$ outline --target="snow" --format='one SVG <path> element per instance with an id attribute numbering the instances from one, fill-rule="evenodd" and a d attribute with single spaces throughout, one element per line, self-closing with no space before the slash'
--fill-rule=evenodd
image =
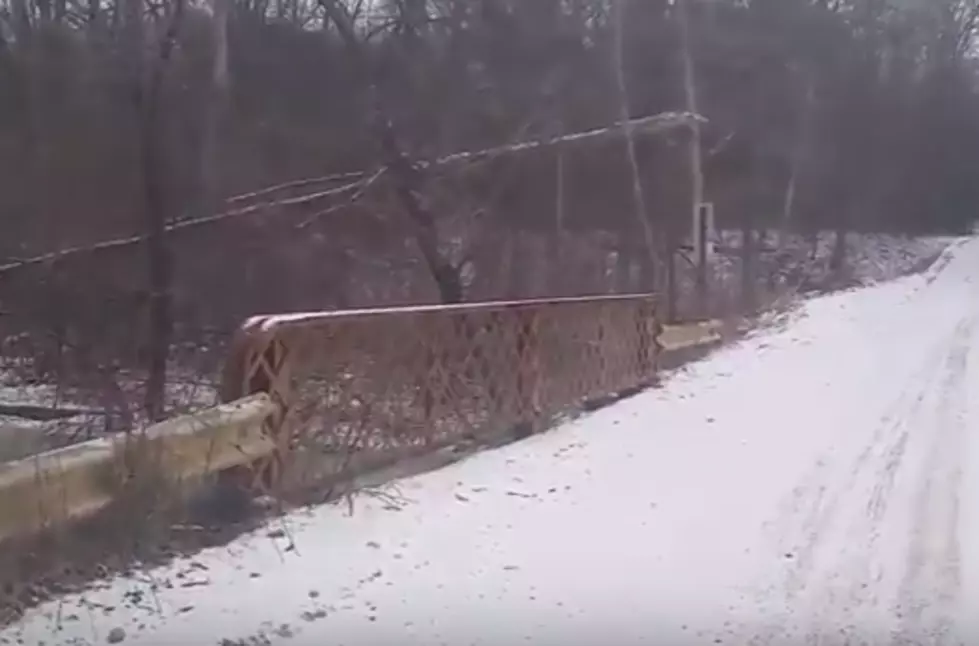
<path id="1" fill-rule="evenodd" d="M 65 413 L 76 413 L 59 418 L 41 421 L 13 414 L 0 414 L 0 462 L 16 460 L 51 449 L 76 443 L 103 434 L 112 421 L 116 426 L 128 419 L 138 423 L 143 421 L 142 410 L 138 408 L 140 383 L 134 379 L 116 379 L 120 391 L 129 394 L 120 396 L 132 410 L 122 411 L 119 406 L 104 408 L 105 399 L 93 401 L 91 395 L 86 397 L 75 391 L 48 384 L 19 384 L 16 378 L 0 369 L 0 406 L 12 409 L 19 407 L 36 407 L 42 409 L 59 409 Z M 167 385 L 167 399 L 169 408 L 174 415 L 211 406 L 218 401 L 217 388 L 212 382 L 185 373 Z"/>
<path id="2" fill-rule="evenodd" d="M 935 257 L 947 247 L 962 239 L 951 236 L 906 236 L 871 233 L 849 233 L 847 237 L 846 262 L 849 271 L 857 282 L 867 284 L 897 278 L 915 271 L 922 262 Z M 836 240 L 836 234 L 831 231 L 821 231 L 815 237 L 815 244 L 805 236 L 794 234 L 776 234 L 769 232 L 765 235 L 768 245 L 777 240 L 779 251 L 808 266 L 810 280 L 819 281 L 828 270 L 828 265 Z M 719 281 L 739 280 L 739 258 L 718 256 L 716 260 Z M 740 249 L 742 237 L 739 230 L 723 230 L 718 232 L 720 243 L 729 248 Z M 808 258 L 815 258 L 815 262 L 804 261 Z"/>
<path id="3" fill-rule="evenodd" d="M 549 432 L 431 473 L 402 480 L 383 492 L 356 497 L 353 506 L 327 505 L 290 516 L 231 544 L 40 607 L 0 635 L 0 642 L 98 644 L 124 635 L 126 644 L 224 643 L 325 644 L 673 643 L 974 643 L 978 637 L 979 555 L 979 239 L 957 243 L 932 272 L 811 300 L 784 326 L 761 331 L 672 376 L 666 384 Z"/>
<path id="4" fill-rule="evenodd" d="M 868 285 L 905 276 L 919 270 L 960 238 L 948 236 L 930 236 L 918 237 L 863 233 L 852 233 L 847 236 L 846 255 L 847 277 L 855 284 Z M 790 294 L 796 290 L 804 277 L 803 292 L 831 281 L 830 263 L 836 239 L 835 232 L 824 231 L 810 239 L 803 235 L 768 232 L 764 235 L 766 248 L 777 243 L 778 253 L 762 253 L 756 268 L 756 289 L 762 296 L 774 287 L 775 291 L 766 295 L 779 301 L 787 288 Z M 720 230 L 717 240 L 732 253 L 715 255 L 712 262 L 711 288 L 715 302 L 715 314 L 723 316 L 741 303 L 742 268 L 739 256 L 742 237 L 738 230 Z M 680 312 L 697 311 L 694 267 L 687 263 L 679 263 Z"/>

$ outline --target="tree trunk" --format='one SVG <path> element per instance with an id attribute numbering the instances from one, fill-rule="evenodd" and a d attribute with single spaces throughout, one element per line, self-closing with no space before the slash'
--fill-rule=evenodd
<path id="1" fill-rule="evenodd" d="M 149 294 L 148 374 L 144 404 L 144 408 L 149 421 L 158 421 L 166 415 L 165 390 L 173 326 L 170 288 L 172 281 L 172 261 L 165 237 L 166 232 L 167 210 L 164 201 L 165 191 L 161 174 L 164 166 L 158 131 L 161 125 L 158 115 L 144 114 L 141 130 L 144 205 L 146 217 L 147 271 Z"/>
<path id="2" fill-rule="evenodd" d="M 212 66 L 212 76 L 205 107 L 201 139 L 199 189 L 197 205 L 197 217 L 203 217 L 218 211 L 220 197 L 219 166 L 219 134 L 229 86 L 228 67 L 228 44 L 227 37 L 230 0 L 212 0 L 213 15 L 212 30 L 213 51 Z"/>
<path id="3" fill-rule="evenodd" d="M 809 144 L 811 125 L 815 103 L 815 85 L 811 78 L 807 82 L 805 99 L 797 143 L 790 162 L 790 175 L 787 183 L 784 200 L 779 245 L 785 244 L 793 220 L 799 177 L 807 149 Z"/>
<path id="4" fill-rule="evenodd" d="M 19 145 L 19 164 L 17 170 L 22 174 L 20 178 L 28 188 L 25 206 L 37 217 L 48 220 L 52 214 L 47 206 L 50 193 L 45 186 L 45 171 L 47 166 L 46 141 L 44 130 L 46 109 L 41 82 L 45 70 L 41 54 L 43 45 L 43 38 L 39 38 L 31 19 L 31 6 L 28 0 L 12 0 L 10 4 L 10 22 L 17 46 L 10 51 L 19 55 L 19 73 L 16 77 L 18 87 L 6 87 L 1 91 L 19 93 L 18 110 L 21 119 Z M 48 233 L 44 242 L 48 246 L 56 248 L 60 246 L 59 227 L 49 222 L 45 228 Z"/>
<path id="5" fill-rule="evenodd" d="M 691 189 L 691 230 L 695 244 L 703 227 L 697 226 L 704 197 L 704 180 L 702 154 L 702 141 L 700 124 L 695 120 L 691 125 L 691 133 L 688 152 L 688 160 L 690 167 Z M 684 90 L 686 109 L 690 114 L 699 114 L 694 62 L 692 53 L 687 0 L 680 0 L 677 7 L 682 50 Z M 709 309 L 709 280 L 707 242 L 706 235 L 697 246 L 696 269 L 696 287 L 698 306 L 702 315 L 706 315 Z"/>
<path id="6" fill-rule="evenodd" d="M 668 251 L 665 260 L 665 302 L 664 323 L 675 323 L 679 317 L 678 307 L 679 291 L 677 269 L 677 236 L 666 226 L 665 242 Z"/>
<path id="7" fill-rule="evenodd" d="M 561 251 L 564 247 L 564 242 L 566 238 L 565 226 L 566 212 L 566 203 L 565 176 L 566 170 L 564 153 L 560 148 L 557 152 L 555 189 L 555 227 L 553 235 L 549 237 L 547 244 L 548 268 L 548 278 L 547 293 L 552 296 L 562 292 L 562 272 Z"/>
<path id="8" fill-rule="evenodd" d="M 149 318 L 147 348 L 148 374 L 143 408 L 150 422 L 161 420 L 166 414 L 166 395 L 167 368 L 173 337 L 172 290 L 173 271 L 172 256 L 166 237 L 168 210 L 166 190 L 165 127 L 163 100 L 165 79 L 183 17 L 185 0 L 174 0 L 173 16 L 160 45 L 158 56 L 148 71 L 149 75 L 139 94 L 140 138 L 147 255 L 148 301 Z"/>
<path id="9" fill-rule="evenodd" d="M 742 246 L 741 250 L 742 272 L 742 308 L 745 316 L 751 316 L 755 313 L 757 308 L 755 276 L 755 233 L 753 209 L 750 205 L 744 212 L 742 223 Z"/>
<path id="10" fill-rule="evenodd" d="M 499 284 L 495 291 L 497 291 L 501 300 L 512 300 L 516 298 L 515 274 L 515 263 L 516 249 L 515 234 L 511 228 L 508 227 L 501 233 L 502 251 L 500 258 L 500 271 Z"/>
<path id="11" fill-rule="evenodd" d="M 656 245 L 656 237 L 653 225 L 650 221 L 637 157 L 634 132 L 630 113 L 628 91 L 626 82 L 624 56 L 624 27 L 625 15 L 624 2 L 614 2 L 613 6 L 615 23 L 615 72 L 619 96 L 620 122 L 624 131 L 626 151 L 631 177 L 634 216 L 642 234 L 649 262 L 649 268 L 652 276 L 647 276 L 651 283 L 644 288 L 660 293 L 658 282 L 662 279 L 661 262 Z"/>
<path id="12" fill-rule="evenodd" d="M 836 228 L 834 245 L 829 264 L 829 268 L 834 280 L 837 279 L 845 267 L 846 253 L 847 229 L 845 225 L 841 224 Z"/>
<path id="13" fill-rule="evenodd" d="M 373 82 L 376 76 L 362 42 L 358 38 L 347 10 L 335 0 L 319 0 L 327 16 L 336 27 L 354 64 L 365 77 L 371 80 L 372 128 L 395 186 L 395 193 L 409 218 L 415 225 L 414 238 L 422 257 L 437 287 L 442 303 L 458 303 L 464 300 L 464 288 L 460 272 L 441 251 L 435 217 L 421 200 L 422 179 L 419 171 L 404 151 Z"/>

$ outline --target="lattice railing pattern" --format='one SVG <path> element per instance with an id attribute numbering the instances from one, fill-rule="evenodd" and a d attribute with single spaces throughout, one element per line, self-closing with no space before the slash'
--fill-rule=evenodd
<path id="1" fill-rule="evenodd" d="M 575 409 L 586 402 L 650 384 L 655 376 L 659 334 L 655 297 L 646 295 L 587 298 L 266 316 L 251 319 L 240 330 L 227 363 L 223 396 L 227 401 L 257 392 L 268 392 L 280 406 L 280 414 L 268 420 L 268 430 L 279 446 L 276 456 L 258 467 L 264 483 L 280 482 L 300 452 L 308 461 L 344 465 L 364 456 L 391 459 L 510 429 L 533 432 L 555 415 Z"/>

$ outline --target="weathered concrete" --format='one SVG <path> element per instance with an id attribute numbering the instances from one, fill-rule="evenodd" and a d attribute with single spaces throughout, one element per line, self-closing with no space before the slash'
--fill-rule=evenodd
<path id="1" fill-rule="evenodd" d="M 32 533 L 68 520 L 90 515 L 105 507 L 123 490 L 126 483 L 140 478 L 161 477 L 170 482 L 196 477 L 249 462 L 272 451 L 273 443 L 263 432 L 262 423 L 274 410 L 274 405 L 266 395 L 257 395 L 195 414 L 175 418 L 147 428 L 143 432 L 105 437 L 0 465 L 0 539 Z"/>

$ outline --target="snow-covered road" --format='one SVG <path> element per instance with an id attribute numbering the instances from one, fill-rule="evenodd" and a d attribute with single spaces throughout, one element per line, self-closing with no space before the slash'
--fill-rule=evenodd
<path id="1" fill-rule="evenodd" d="M 332 505 L 290 517 L 287 522 L 155 572 L 141 581 L 117 579 L 101 589 L 42 607 L 0 637 L 29 644 L 126 642 L 144 644 L 280 643 L 285 644 L 665 644 L 942 644 L 979 643 L 979 423 L 979 241 L 968 241 L 947 254 L 931 272 L 876 287 L 815 299 L 787 327 L 758 334 L 674 376 L 663 386 L 551 432 L 397 484 L 388 497 L 360 497 L 353 508 Z M 147 591 L 149 579 L 162 587 L 155 595 Z"/>

